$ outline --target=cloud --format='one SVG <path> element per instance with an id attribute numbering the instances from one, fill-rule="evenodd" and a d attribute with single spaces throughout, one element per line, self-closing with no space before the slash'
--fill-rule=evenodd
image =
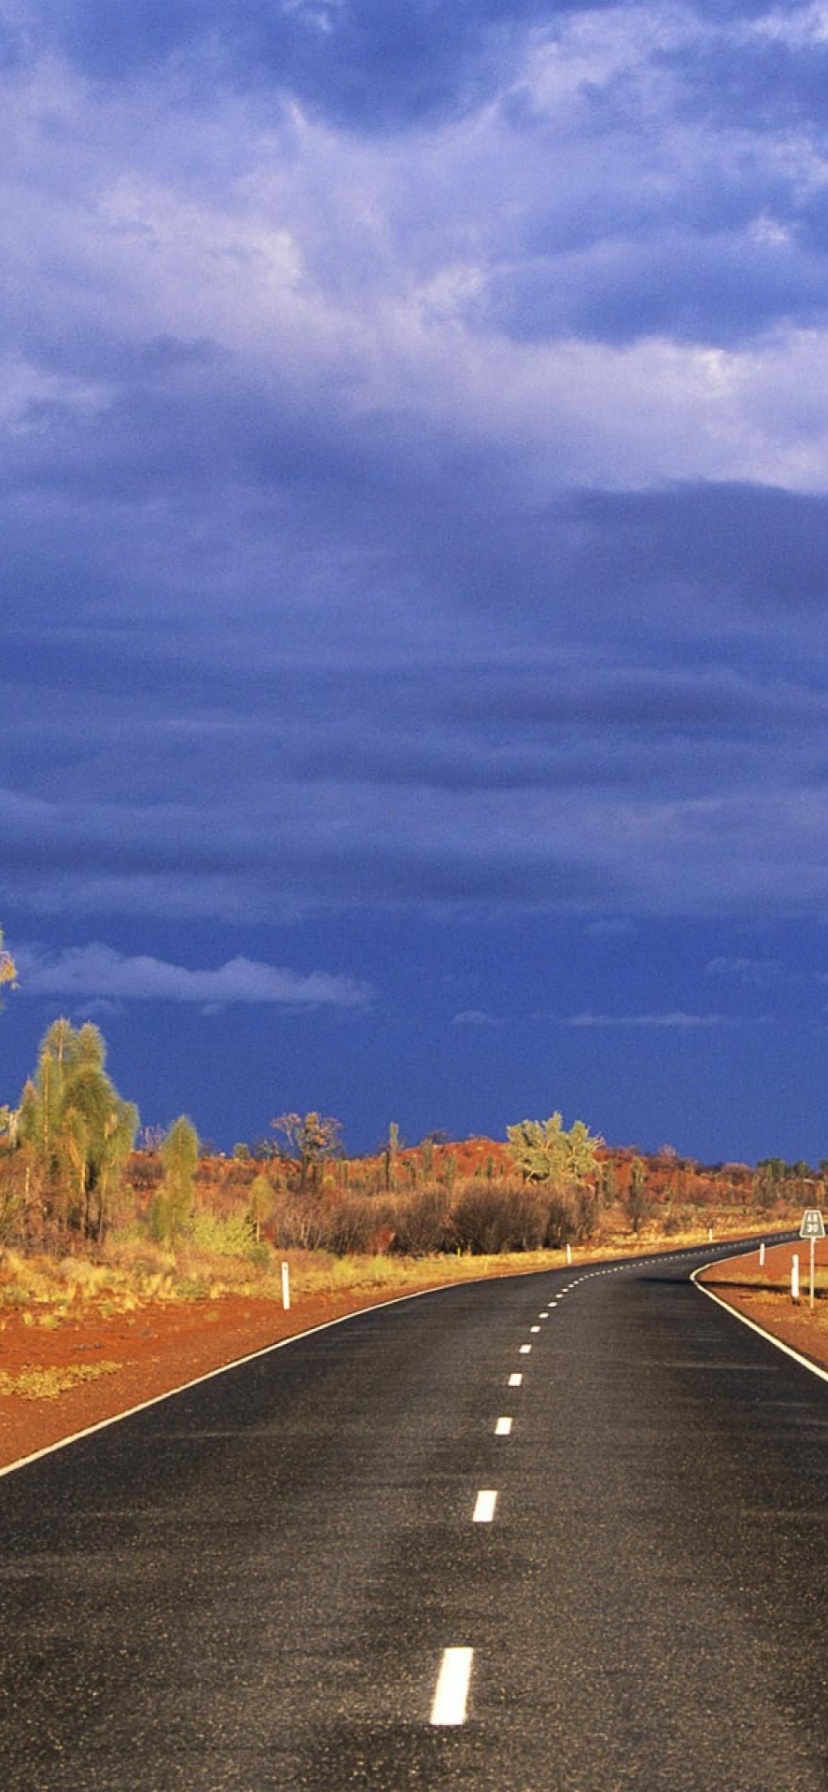
<path id="1" fill-rule="evenodd" d="M 269 1004 L 292 1008 L 363 1008 L 371 1001 L 370 989 L 350 978 L 321 972 L 302 974 L 238 956 L 215 970 L 194 970 L 149 956 L 126 956 L 99 942 L 85 946 L 48 951 L 35 946 L 18 948 L 21 991 L 24 997 L 60 996 L 70 999 L 91 998 L 98 1004 L 116 1001 L 147 1000 L 222 1005 L 230 1003 Z"/>
<path id="2" fill-rule="evenodd" d="M 718 1014 L 697 1014 L 676 1010 L 662 1013 L 619 1015 L 596 1014 L 587 1011 L 567 1018 L 561 1024 L 575 1028 L 661 1028 L 673 1030 L 693 1030 L 737 1026 L 741 1024 L 737 1017 Z"/>
<path id="3" fill-rule="evenodd" d="M 630 342 L 668 333 L 674 342 L 736 344 L 783 320 L 795 320 L 800 326 L 824 324 L 828 313 L 822 257 L 783 237 L 756 238 L 753 231 L 695 238 L 674 228 L 657 239 L 636 244 L 620 241 L 604 242 L 579 253 L 540 259 L 493 276 L 483 310 L 486 321 L 520 341 L 575 335 L 614 343 Z"/>
<path id="4" fill-rule="evenodd" d="M 824 401 L 824 174 L 819 131 L 722 111 L 736 49 L 785 42 L 784 69 L 815 45 L 785 14 L 755 6 L 565 6 L 534 0 L 462 0 L 452 9 L 406 3 L 106 5 L 44 0 L 13 9 L 19 28 L 1 73 L 8 148 L 0 178 L 9 273 L 0 305 L 0 527 L 17 620 L 1 670 L 3 915 L 207 917 L 243 925 L 325 910 L 400 908 L 642 914 L 827 911 L 828 879 L 821 848 L 828 542 L 828 414 Z M 702 118 L 693 58 L 705 53 L 714 94 Z"/>
<path id="5" fill-rule="evenodd" d="M 341 126 L 372 132 L 400 129 L 460 114 L 483 103 L 502 83 L 504 69 L 528 28 L 580 8 L 587 0 L 456 0 L 451 9 L 436 8 L 426 0 L 400 0 L 391 10 L 380 0 L 221 0 L 176 0 L 174 7 L 159 0 L 115 10 L 104 0 L 41 0 L 35 11 L 41 30 L 86 73 L 108 81 L 141 78 L 166 66 L 198 88 L 205 80 L 294 96 Z"/>
<path id="6" fill-rule="evenodd" d="M 471 1009 L 458 1012 L 453 1017 L 452 1025 L 466 1027 L 486 1027 L 496 1024 L 493 1016 L 485 1011 L 476 1009 Z"/>
<path id="7" fill-rule="evenodd" d="M 720 955 L 706 963 L 704 974 L 734 978 L 745 985 L 760 987 L 776 982 L 784 975 L 785 968 L 781 960 L 766 958 L 760 959 L 739 955 Z"/>

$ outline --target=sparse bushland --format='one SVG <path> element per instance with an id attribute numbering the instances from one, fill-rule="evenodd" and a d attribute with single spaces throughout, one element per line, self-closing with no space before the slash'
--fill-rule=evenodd
<path id="1" fill-rule="evenodd" d="M 140 1152 L 132 1148 L 138 1124 L 137 1110 L 119 1096 L 105 1070 L 105 1047 L 96 1027 L 60 1020 L 49 1029 L 18 1108 L 0 1123 L 0 1300 L 40 1298 L 30 1287 L 48 1262 L 53 1312 L 90 1297 L 112 1303 L 205 1296 L 233 1288 L 280 1298 L 279 1261 L 287 1253 L 295 1272 L 294 1287 L 401 1285 L 508 1267 L 551 1263 L 565 1246 L 606 1253 L 702 1236 L 711 1225 L 719 1236 L 778 1222 L 823 1199 L 824 1182 L 807 1164 L 770 1159 L 754 1170 L 737 1163 L 705 1169 L 666 1146 L 656 1155 L 607 1146 L 578 1121 L 567 1131 L 559 1114 L 509 1127 L 507 1142 L 478 1139 L 454 1142 L 432 1133 L 417 1147 L 405 1147 L 394 1122 L 374 1156 L 348 1160 L 341 1153 L 339 1124 L 316 1113 L 282 1115 L 272 1124 L 285 1144 L 237 1145 L 231 1158 L 201 1153 L 193 1124 L 182 1115 L 167 1130 L 145 1129 Z M 88 1279 L 68 1267 L 86 1262 Z"/>

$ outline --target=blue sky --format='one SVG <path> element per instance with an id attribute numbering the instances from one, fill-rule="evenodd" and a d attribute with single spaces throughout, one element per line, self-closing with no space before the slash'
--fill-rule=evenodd
<path id="1" fill-rule="evenodd" d="M 0 521 L 3 604 L 0 724 L 0 916 L 21 975 L 0 1022 L 0 1096 L 14 1101 L 51 1017 L 94 1018 L 105 1031 L 114 1081 L 153 1124 L 186 1110 L 218 1147 L 263 1134 L 276 1112 L 314 1107 L 340 1117 L 349 1149 L 373 1147 L 393 1118 L 412 1142 L 436 1126 L 458 1137 L 560 1109 L 614 1140 L 720 1158 L 828 1156 L 828 630 L 828 4 L 555 4 L 539 0 L 129 0 L 0 0 L 2 275 L 0 282 Z"/>

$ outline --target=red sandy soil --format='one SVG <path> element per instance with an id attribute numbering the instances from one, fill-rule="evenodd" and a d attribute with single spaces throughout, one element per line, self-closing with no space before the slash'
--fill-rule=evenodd
<path id="1" fill-rule="evenodd" d="M 150 1303 L 131 1312 L 106 1316 L 90 1311 L 63 1321 L 53 1331 L 26 1321 L 20 1311 L 7 1312 L 0 1320 L 0 1376 L 18 1376 L 25 1371 L 94 1369 L 96 1364 L 118 1365 L 51 1396 L 28 1397 L 0 1390 L 0 1469 L 286 1337 L 398 1296 L 364 1291 L 301 1296 L 287 1314 L 271 1300 L 229 1295 L 213 1300 Z M 712 1266 L 705 1277 L 725 1300 L 815 1360 L 828 1365 L 828 1299 L 819 1300 L 812 1315 L 807 1308 L 808 1246 L 799 1245 L 804 1297 L 795 1309 L 789 1296 L 791 1245 L 768 1248 L 764 1270 L 759 1268 L 758 1253 Z M 817 1263 L 828 1269 L 828 1241 L 817 1249 Z M 421 1287 L 434 1286 L 424 1277 Z"/>
<path id="2" fill-rule="evenodd" d="M 286 1314 L 273 1300 L 227 1295 L 219 1299 L 150 1303 L 130 1313 L 105 1316 L 91 1312 L 61 1322 L 54 1331 L 27 1324 L 18 1310 L 0 1319 L 0 1375 L 16 1376 L 33 1369 L 70 1370 L 102 1363 L 119 1365 L 50 1397 L 32 1397 L 0 1391 L 0 1468 L 12 1463 L 289 1336 L 393 1297 L 372 1292 L 304 1295 Z"/>
<path id="3" fill-rule="evenodd" d="M 813 1311 L 809 1307 L 809 1243 L 798 1239 L 793 1243 L 766 1248 L 764 1267 L 760 1267 L 758 1251 L 713 1265 L 701 1279 L 731 1306 L 817 1364 L 828 1367 L 828 1299 L 824 1290 L 817 1294 Z M 791 1298 L 791 1261 L 795 1252 L 800 1258 L 800 1300 L 795 1306 Z M 828 1267 L 828 1239 L 815 1244 L 815 1263 L 817 1272 L 822 1271 L 823 1281 Z"/>

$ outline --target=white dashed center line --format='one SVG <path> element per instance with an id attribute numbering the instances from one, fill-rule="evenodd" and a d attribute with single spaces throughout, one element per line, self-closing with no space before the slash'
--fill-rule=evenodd
<path id="1" fill-rule="evenodd" d="M 508 1385 L 511 1387 L 518 1387 L 522 1385 L 523 1378 L 522 1374 L 518 1372 L 513 1372 L 508 1379 Z"/>
<path id="2" fill-rule="evenodd" d="M 430 1725 L 459 1725 L 465 1722 L 467 1697 L 473 1657 L 473 1649 L 466 1647 L 455 1647 L 444 1649 L 430 1716 Z"/>
<path id="3" fill-rule="evenodd" d="M 502 1416 L 497 1419 L 495 1427 L 495 1435 L 502 1436 L 507 1436 L 511 1433 L 513 1421 L 511 1417 L 507 1416 Z"/>
<path id="4" fill-rule="evenodd" d="M 491 1523 L 494 1518 L 496 1504 L 498 1495 L 496 1491 L 490 1490 L 480 1490 L 477 1495 L 473 1516 L 473 1523 Z"/>
<path id="5" fill-rule="evenodd" d="M 530 1329 L 533 1334 L 540 1332 L 540 1326 L 537 1324 L 532 1325 Z"/>
<path id="6" fill-rule="evenodd" d="M 519 1354 L 529 1354 L 532 1348 L 531 1344 L 524 1344 L 519 1347 Z"/>

